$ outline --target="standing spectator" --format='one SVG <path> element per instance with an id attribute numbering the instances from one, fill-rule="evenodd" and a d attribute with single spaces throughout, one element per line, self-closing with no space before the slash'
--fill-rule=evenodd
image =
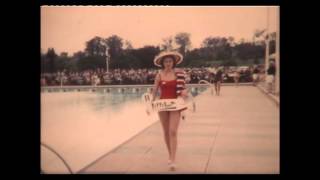
<path id="1" fill-rule="evenodd" d="M 270 61 L 270 63 L 269 67 L 267 71 L 267 75 L 266 79 L 267 85 L 267 90 L 270 94 L 271 93 L 273 92 L 274 82 L 275 73 L 276 69 L 275 66 L 274 61 Z"/>
<path id="2" fill-rule="evenodd" d="M 236 87 L 238 87 L 239 80 L 240 78 L 240 74 L 238 70 L 236 69 L 234 72 L 234 82 L 236 83 Z"/>
<path id="3" fill-rule="evenodd" d="M 255 66 L 253 70 L 253 76 L 252 74 L 253 79 L 253 83 L 255 87 L 256 85 L 257 84 L 259 80 L 258 76 L 259 74 L 259 70 L 257 66 Z"/>
<path id="4" fill-rule="evenodd" d="M 214 82 L 214 77 L 215 75 L 213 71 L 210 71 L 209 74 L 209 81 L 212 85 Z"/>
<path id="5" fill-rule="evenodd" d="M 218 68 L 218 69 L 215 76 L 214 81 L 215 88 L 216 94 L 217 95 L 219 96 L 220 94 L 221 83 L 223 79 L 223 73 L 222 68 Z"/>
<path id="6" fill-rule="evenodd" d="M 193 83 L 197 83 L 197 77 L 194 71 L 192 71 L 191 74 L 191 79 L 190 83 L 195 84 Z"/>
<path id="7" fill-rule="evenodd" d="M 244 71 L 244 75 L 245 79 L 244 77 L 245 82 L 251 82 L 252 80 L 252 75 L 250 74 L 252 74 L 250 69 L 248 68 Z"/>

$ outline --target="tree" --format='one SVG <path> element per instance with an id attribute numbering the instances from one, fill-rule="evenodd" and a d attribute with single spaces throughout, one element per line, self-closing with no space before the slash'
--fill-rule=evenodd
<path id="1" fill-rule="evenodd" d="M 70 70 L 71 59 L 72 58 L 67 56 L 69 55 L 65 52 L 62 52 L 59 57 L 58 55 L 55 61 L 56 69 L 56 70 L 60 71 L 65 70 Z"/>
<path id="2" fill-rule="evenodd" d="M 116 62 L 112 64 L 112 67 L 117 68 L 125 69 L 134 68 L 139 68 L 143 67 L 143 66 L 140 59 L 139 59 L 135 56 L 134 56 L 132 52 L 135 50 L 123 50 L 126 52 L 122 54 L 113 62 Z"/>
<path id="3" fill-rule="evenodd" d="M 168 51 L 173 50 L 173 39 L 171 36 L 163 39 L 161 40 L 163 40 L 163 44 L 161 46 L 161 50 Z"/>
<path id="4" fill-rule="evenodd" d="M 232 51 L 230 43 L 233 42 L 234 39 L 231 37 L 227 38 L 223 37 L 206 37 L 202 43 L 202 48 L 203 48 L 202 52 L 204 56 L 206 59 L 221 60 L 226 60 L 231 58 L 232 56 Z"/>
<path id="5" fill-rule="evenodd" d="M 258 65 L 260 63 L 258 59 L 254 59 L 253 63 L 256 65 Z"/>
<path id="6" fill-rule="evenodd" d="M 73 55 L 73 59 L 77 60 L 81 59 L 85 57 L 85 53 L 81 51 L 77 51 L 79 52 L 75 52 Z"/>
<path id="7" fill-rule="evenodd" d="M 85 70 L 91 69 L 104 68 L 105 66 L 105 58 L 102 56 L 87 56 L 83 58 L 82 58 L 77 61 L 77 68 L 82 71 Z"/>
<path id="8" fill-rule="evenodd" d="M 68 57 L 68 53 L 66 52 L 61 52 L 60 55 L 60 57 Z"/>
<path id="9" fill-rule="evenodd" d="M 245 43 L 245 39 L 243 38 L 242 37 L 239 41 L 239 44 L 241 44 Z"/>
<path id="10" fill-rule="evenodd" d="M 208 37 L 204 39 L 201 45 L 201 49 L 200 50 L 201 56 L 208 60 L 210 59 L 214 59 L 218 58 L 216 56 L 216 52 L 214 51 L 215 49 L 218 45 L 219 39 L 215 37 Z"/>
<path id="11" fill-rule="evenodd" d="M 46 58 L 49 60 L 48 64 L 49 68 L 48 66 L 49 73 L 50 72 L 52 73 L 56 71 L 55 62 L 56 57 L 57 59 L 57 54 L 55 52 L 54 48 L 49 48 L 46 54 Z"/>
<path id="12" fill-rule="evenodd" d="M 41 56 L 41 61 L 40 59 L 41 65 L 41 73 L 47 72 L 48 71 L 47 68 L 47 63 L 46 59 L 47 61 L 46 56 L 43 52 L 41 48 L 40 54 Z"/>
<path id="13" fill-rule="evenodd" d="M 97 36 L 95 37 L 87 42 L 86 41 L 86 45 L 85 52 L 90 56 L 103 56 L 105 55 L 106 47 L 107 47 L 105 41 L 104 42 L 103 38 Z"/>
<path id="14" fill-rule="evenodd" d="M 262 29 L 262 30 L 257 29 L 254 31 L 253 37 L 253 41 L 254 45 L 256 42 L 256 38 L 260 38 L 266 31 L 266 29 Z"/>
<path id="15" fill-rule="evenodd" d="M 191 45 L 190 38 L 190 34 L 186 33 L 178 33 L 174 38 L 171 36 L 163 39 L 163 43 L 156 46 L 149 45 L 142 48 L 134 49 L 129 39 L 124 41 L 120 36 L 113 35 L 105 39 L 97 36 L 86 42 L 86 47 L 84 51 L 79 51 L 75 53 L 70 57 L 67 52 L 62 52 L 59 57 L 55 52 L 53 48 L 49 48 L 47 52 L 43 53 L 42 49 L 40 50 L 41 58 L 41 72 L 54 72 L 58 70 L 67 69 L 73 71 L 89 69 L 104 68 L 106 67 L 106 56 L 105 58 L 106 48 L 111 56 L 111 60 L 109 66 L 111 68 L 154 68 L 153 59 L 160 51 L 160 46 L 162 50 L 175 50 L 174 45 L 184 56 L 184 60 L 180 66 L 198 67 L 203 66 L 210 66 L 216 64 L 232 65 L 253 63 L 257 64 L 264 56 L 266 42 L 262 37 L 260 40 L 254 39 L 255 43 L 242 41 L 236 43 L 233 37 L 214 37 L 210 36 L 204 39 L 200 48 L 189 50 Z M 275 51 L 275 40 L 277 34 L 274 32 L 269 34 L 270 41 L 270 55 Z M 265 30 L 256 30 L 254 37 L 258 38 L 265 36 Z"/>
<path id="16" fill-rule="evenodd" d="M 160 49 L 157 45 L 157 47 L 149 45 L 148 46 L 144 46 L 143 48 L 136 49 L 132 51 L 132 56 L 134 56 L 137 61 L 136 62 L 132 62 L 130 63 L 135 63 L 140 64 L 140 67 L 147 68 L 154 68 L 153 60 L 156 55 L 160 53 Z"/>
<path id="17" fill-rule="evenodd" d="M 184 60 L 181 64 L 181 66 L 191 66 L 193 64 L 198 64 L 202 63 L 200 62 L 202 58 L 201 55 L 200 50 L 202 49 L 196 48 L 190 51 L 187 51 L 185 56 L 184 59 Z"/>
<path id="18" fill-rule="evenodd" d="M 214 48 L 218 47 L 218 46 L 220 39 L 219 37 L 208 37 L 204 39 L 202 43 L 201 47 L 206 48 Z"/>
<path id="19" fill-rule="evenodd" d="M 236 61 L 234 60 L 227 60 L 229 61 L 225 61 L 221 64 L 224 66 L 237 66 L 238 65 Z"/>
<path id="20" fill-rule="evenodd" d="M 239 58 L 241 60 L 246 61 L 250 59 L 256 59 L 263 58 L 264 56 L 264 46 L 260 45 L 255 45 L 249 42 L 244 42 L 246 43 L 241 43 L 236 45 L 234 48 L 235 52 L 236 50 L 237 58 Z"/>
<path id="21" fill-rule="evenodd" d="M 130 41 L 126 40 L 125 43 L 125 49 L 128 50 L 133 49 L 133 47 Z"/>
<path id="22" fill-rule="evenodd" d="M 228 38 L 228 42 L 230 45 L 230 46 L 234 47 L 235 46 L 234 37 L 230 36 Z"/>
<path id="23" fill-rule="evenodd" d="M 104 40 L 106 44 L 109 49 L 109 53 L 111 57 L 112 58 L 110 59 L 115 58 L 121 54 L 123 49 L 122 50 L 123 45 L 123 41 L 122 38 L 116 35 L 113 35 Z"/>
<path id="24" fill-rule="evenodd" d="M 185 55 L 187 49 L 188 50 L 190 48 L 191 44 L 190 38 L 190 34 L 189 33 L 181 32 L 182 33 L 178 33 L 175 37 L 175 42 L 178 46 L 179 44 L 179 52 L 184 55 Z"/>
<path id="25" fill-rule="evenodd" d="M 75 72 L 79 70 L 78 65 L 78 60 L 73 57 L 72 57 L 68 59 L 68 63 L 67 63 L 65 68 L 70 71 L 73 72 Z"/>

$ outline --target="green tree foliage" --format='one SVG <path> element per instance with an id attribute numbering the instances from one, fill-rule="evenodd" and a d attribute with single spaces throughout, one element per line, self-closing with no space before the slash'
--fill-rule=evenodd
<path id="1" fill-rule="evenodd" d="M 180 32 L 182 33 L 178 33 L 175 37 L 175 43 L 179 46 L 178 48 L 180 53 L 185 56 L 186 51 L 190 48 L 191 45 L 190 34 L 185 32 Z"/>
<path id="2" fill-rule="evenodd" d="M 107 45 L 106 44 L 105 40 L 102 38 L 97 36 L 95 37 L 87 42 L 86 41 L 86 45 L 85 52 L 86 52 L 88 56 L 101 56 L 105 55 Z"/>
<path id="3" fill-rule="evenodd" d="M 136 57 L 136 63 L 140 65 L 141 67 L 146 68 L 154 68 L 153 60 L 156 55 L 160 53 L 160 48 L 158 47 L 153 46 L 149 45 L 150 46 L 145 46 L 142 48 L 137 49 L 133 50 L 131 55 L 135 57 Z"/>
<path id="4" fill-rule="evenodd" d="M 243 40 L 235 42 L 233 37 L 218 37 L 210 36 L 204 39 L 200 48 L 197 48 L 190 50 L 191 43 L 190 38 L 190 34 L 186 33 L 178 33 L 174 38 L 170 37 L 163 39 L 163 43 L 158 46 L 147 45 L 141 48 L 133 48 L 132 44 L 128 40 L 124 40 L 115 34 L 107 38 L 103 38 L 97 36 L 86 42 L 86 46 L 83 51 L 79 51 L 70 56 L 65 52 L 60 53 L 58 56 L 53 48 L 49 48 L 45 54 L 41 49 L 41 72 L 55 72 L 63 70 L 78 71 L 89 69 L 106 68 L 106 50 L 111 56 L 109 67 L 111 68 L 121 68 L 125 69 L 132 68 L 155 68 L 153 61 L 154 57 L 162 50 L 173 50 L 174 42 L 178 46 L 177 50 L 184 54 L 184 61 L 178 66 L 187 67 L 195 67 L 221 65 L 231 66 L 245 64 L 260 64 L 265 55 L 265 39 L 261 39 L 261 37 L 266 36 L 264 30 L 257 30 L 253 35 L 253 42 L 246 42 Z M 270 54 L 275 53 L 276 37 L 276 33 L 269 33 L 270 47 Z"/>
<path id="5" fill-rule="evenodd" d="M 111 58 L 117 58 L 117 56 L 120 56 L 122 52 L 123 48 L 123 39 L 120 37 L 116 35 L 113 35 L 104 40 L 106 44 L 109 49 L 109 53 L 111 56 Z"/>
<path id="6" fill-rule="evenodd" d="M 227 60 L 231 59 L 232 55 L 232 50 L 231 45 L 233 42 L 233 37 L 226 38 L 224 37 L 208 37 L 202 42 L 202 46 L 203 50 L 202 53 L 205 59 L 216 60 Z"/>
<path id="7" fill-rule="evenodd" d="M 243 61 L 245 61 L 251 59 L 256 59 L 264 57 L 265 47 L 265 45 L 255 45 L 251 43 L 247 42 L 243 42 L 245 43 L 237 44 L 234 48 L 235 53 L 236 51 L 237 58 L 238 58 Z"/>
<path id="8" fill-rule="evenodd" d="M 45 64 L 47 64 L 48 70 L 47 68 L 48 72 L 55 72 L 56 68 L 56 64 L 55 61 L 58 56 L 55 52 L 54 48 L 49 48 L 46 54 L 46 59 L 49 61 Z"/>
<path id="9" fill-rule="evenodd" d="M 172 37 L 171 36 L 169 37 L 162 39 L 163 43 L 161 45 L 161 49 L 165 51 L 173 50 L 173 44 L 174 42 Z"/>
<path id="10" fill-rule="evenodd" d="M 77 62 L 78 69 L 82 71 L 83 70 L 94 69 L 101 68 L 105 68 L 106 64 L 105 57 L 101 56 L 86 56 L 86 57 L 79 59 Z"/>

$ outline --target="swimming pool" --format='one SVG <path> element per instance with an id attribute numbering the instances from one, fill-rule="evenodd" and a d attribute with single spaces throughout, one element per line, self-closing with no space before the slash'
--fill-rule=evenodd
<path id="1" fill-rule="evenodd" d="M 157 114 L 151 114 L 149 117 L 145 112 L 145 106 L 141 100 L 141 95 L 146 92 L 152 86 L 122 86 L 94 87 L 90 86 L 74 87 L 46 87 L 41 89 L 41 142 L 49 146 L 62 157 L 73 172 L 77 172 L 89 164 L 149 126 L 159 120 Z M 47 147 L 41 145 L 41 169 L 46 173 L 69 173 L 62 160 Z M 199 85 L 188 87 L 193 96 L 196 96 L 207 89 L 208 86 Z"/>

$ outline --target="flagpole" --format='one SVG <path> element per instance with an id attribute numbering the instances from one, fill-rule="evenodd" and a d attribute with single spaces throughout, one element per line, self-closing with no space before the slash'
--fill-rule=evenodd
<path id="1" fill-rule="evenodd" d="M 108 46 L 106 49 L 106 68 L 108 74 L 109 72 L 109 64 L 110 56 L 108 50 Z"/>

